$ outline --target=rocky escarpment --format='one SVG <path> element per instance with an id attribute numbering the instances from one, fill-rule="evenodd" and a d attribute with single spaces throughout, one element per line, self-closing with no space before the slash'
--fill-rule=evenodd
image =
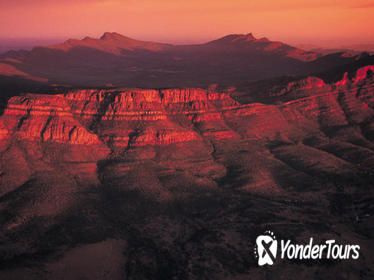
<path id="1" fill-rule="evenodd" d="M 332 131 L 353 144 L 359 143 L 366 148 L 372 148 L 371 140 L 373 133 L 371 119 L 374 113 L 372 90 L 373 79 L 371 73 L 373 66 L 368 66 L 358 70 L 356 76 L 350 79 L 345 75 L 342 80 L 334 84 L 326 84 L 323 80 L 313 77 L 291 83 L 279 90 L 277 94 L 271 93 L 274 98 L 283 98 L 284 102 L 276 105 L 259 103 L 241 104 L 234 100 L 228 93 L 199 89 L 176 89 L 154 90 L 128 89 L 96 90 L 75 90 L 65 94 L 49 95 L 28 94 L 11 98 L 0 120 L 1 128 L 2 150 L 6 156 L 9 147 L 26 147 L 25 162 L 29 161 L 28 147 L 38 146 L 40 154 L 34 157 L 43 162 L 43 157 L 49 157 L 51 146 L 57 147 L 53 154 L 56 163 L 77 162 L 91 163 L 93 167 L 100 160 L 104 161 L 102 177 L 104 181 L 112 180 L 106 173 L 122 178 L 121 170 L 132 170 L 133 166 L 146 160 L 150 164 L 155 164 L 161 174 L 178 173 L 190 176 L 191 185 L 198 181 L 206 185 L 217 186 L 217 180 L 225 177 L 232 164 L 229 154 L 234 150 L 248 150 L 254 145 L 259 145 L 264 148 L 255 151 L 265 157 L 275 157 L 264 147 L 273 143 L 297 143 L 311 137 L 326 138 L 335 136 Z M 160 192 L 168 193 L 171 189 L 160 187 Z M 91 172 L 96 175 L 96 168 L 91 167 Z M 1 177 L 7 182 L 7 172 Z M 202 167 L 196 168 L 195 162 L 199 162 Z M 118 171 L 104 172 L 118 167 Z M 255 178 L 250 185 L 257 185 Z M 75 153 L 77 149 L 85 152 Z"/>
<path id="2" fill-rule="evenodd" d="M 22 97 L 14 97 L 9 100 L 8 105 L 4 112 L 5 118 L 3 122 L 9 132 L 5 133 L 9 136 L 14 132 L 21 139 L 30 141 L 45 142 L 49 141 L 55 143 L 89 145 L 99 145 L 100 143 L 98 136 L 90 132 L 80 124 L 77 120 L 73 118 L 69 105 L 62 96 L 34 95 L 27 95 Z"/>
<path id="3" fill-rule="evenodd" d="M 309 276 L 317 269 L 321 273 L 344 277 L 354 270 L 360 275 L 369 275 L 373 260 L 367 236 L 373 236 L 372 219 L 374 148 L 374 91 L 373 66 L 360 68 L 353 77 L 347 74 L 338 82 L 330 84 L 316 77 L 296 81 L 262 94 L 267 95 L 269 102 L 242 104 L 232 97 L 236 94 L 195 88 L 151 90 L 121 88 L 106 90 L 72 90 L 63 94 L 27 94 L 10 98 L 0 120 L 0 195 L 1 253 L 0 278 L 9 279 L 24 275 L 36 279 L 52 277 L 56 279 L 79 275 L 89 278 L 104 271 L 116 279 L 151 279 L 150 275 L 160 275 L 160 279 L 176 279 L 183 274 L 188 279 L 201 279 L 202 272 L 211 280 L 217 275 L 228 275 L 227 279 L 256 274 L 257 264 L 251 254 L 255 240 L 250 239 L 270 227 L 285 236 L 306 242 L 305 237 L 316 236 L 326 239 L 334 238 L 352 244 L 360 243 L 363 256 L 360 262 L 335 262 L 325 266 L 285 263 L 274 267 L 279 275 L 288 275 L 291 266 Z M 114 252 L 109 257 L 114 265 L 103 262 L 108 257 L 102 252 Z M 88 259 L 96 268 L 86 269 L 84 260 Z"/>

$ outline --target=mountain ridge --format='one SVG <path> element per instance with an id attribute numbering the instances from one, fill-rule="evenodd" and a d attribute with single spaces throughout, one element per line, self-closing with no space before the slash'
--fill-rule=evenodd
<path id="1" fill-rule="evenodd" d="M 252 81 L 283 76 L 309 75 L 351 63 L 364 58 L 359 56 L 345 56 L 341 54 L 332 54 L 324 56 L 319 54 L 298 49 L 281 42 L 271 41 L 265 38 L 256 39 L 251 33 L 245 34 L 232 34 L 203 44 L 175 45 L 136 40 L 114 32 L 106 32 L 98 39 L 86 37 L 81 40 L 71 39 L 61 44 L 44 47 L 37 47 L 30 51 L 10 52 L 0 57 L 0 63 L 6 66 L 1 69 L 13 69 L 1 72 L 0 75 L 7 76 L 13 73 L 22 73 L 22 77 L 48 81 L 48 84 L 54 84 L 83 87 L 104 87 L 108 86 L 119 87 L 123 86 L 128 87 L 159 88 L 164 87 L 205 87 L 211 84 L 237 85 L 243 81 Z"/>
<path id="2" fill-rule="evenodd" d="M 291 50 L 296 54 L 300 54 L 299 56 L 289 54 L 291 57 L 305 61 L 311 61 L 316 59 L 319 54 L 308 51 L 305 51 L 277 41 L 271 41 L 265 37 L 258 39 L 254 37 L 252 33 L 244 34 L 230 34 L 214 40 L 205 43 L 186 45 L 176 45 L 150 41 L 137 40 L 115 32 L 106 32 L 98 39 L 86 37 L 81 40 L 69 39 L 65 43 L 49 46 L 46 48 L 59 49 L 66 51 L 74 47 L 85 46 L 103 50 L 120 55 L 121 53 L 118 49 L 120 48 L 127 50 L 142 49 L 154 51 L 161 51 L 168 47 L 179 46 L 202 46 L 232 43 L 236 44 L 241 43 L 254 43 L 256 44 L 261 43 L 265 44 L 265 50 L 270 51 L 283 47 L 288 48 L 291 52 Z M 301 54 L 310 54 L 308 57 L 301 56 Z M 114 53 L 113 48 L 118 48 Z M 262 46 L 260 44 L 256 47 Z"/>
<path id="3" fill-rule="evenodd" d="M 162 43 L 148 41 L 144 41 L 133 39 L 115 32 L 106 32 L 98 39 L 89 37 L 85 37 L 81 40 L 73 39 L 68 39 L 63 43 L 45 47 L 48 48 L 67 51 L 75 47 L 88 47 L 104 51 L 118 55 L 121 55 L 121 50 L 126 50 L 143 49 L 151 51 L 159 51 L 171 45 Z"/>

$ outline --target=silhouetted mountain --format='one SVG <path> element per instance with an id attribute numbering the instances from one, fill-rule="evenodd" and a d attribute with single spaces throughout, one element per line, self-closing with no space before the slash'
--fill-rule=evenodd
<path id="1" fill-rule="evenodd" d="M 1 63 L 21 72 L 26 76 L 42 79 L 47 79 L 50 84 L 99 87 L 108 86 L 153 87 L 206 86 L 215 83 L 230 85 L 235 85 L 243 81 L 252 81 L 288 75 L 307 75 L 354 62 L 359 56 L 330 55 L 326 56 L 301 50 L 280 42 L 274 42 L 265 38 L 257 39 L 251 34 L 244 35 L 234 34 L 204 44 L 194 45 L 173 45 L 140 41 L 129 38 L 116 33 L 105 33 L 99 40 L 87 37 L 82 40 L 69 40 L 62 44 L 46 47 L 37 47 L 30 51 L 10 52 L 2 56 Z"/>
<path id="2" fill-rule="evenodd" d="M 153 51 L 160 51 L 172 45 L 158 43 L 141 41 L 132 39 L 128 37 L 115 33 L 105 32 L 100 39 L 96 39 L 88 37 L 86 37 L 82 40 L 77 40 L 71 39 L 61 44 L 50 46 L 47 48 L 68 51 L 73 48 L 80 47 L 85 47 L 99 50 L 117 55 L 121 55 L 123 50 L 135 50 L 137 49 Z"/>

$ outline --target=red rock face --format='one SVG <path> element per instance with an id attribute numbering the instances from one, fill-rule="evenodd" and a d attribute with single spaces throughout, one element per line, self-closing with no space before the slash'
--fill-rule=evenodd
<path id="1" fill-rule="evenodd" d="M 372 65 L 368 65 L 370 66 L 366 66 L 357 70 L 356 76 L 354 82 L 354 84 L 359 83 L 359 82 L 368 78 L 368 73 L 370 73 L 372 75 L 374 71 L 374 66 Z"/>
<path id="2" fill-rule="evenodd" d="M 130 90 L 114 90 L 105 92 L 95 91 L 80 91 L 67 94 L 66 98 L 70 105 L 75 116 L 82 119 L 87 123 L 91 123 L 99 129 L 102 137 L 106 139 L 113 137 L 113 144 L 122 146 L 133 145 L 166 145 L 177 142 L 201 141 L 200 136 L 196 131 L 192 129 L 194 124 L 203 120 L 217 120 L 221 118 L 221 111 L 240 106 L 227 94 L 207 91 L 200 89 L 178 89 L 156 90 L 142 90 L 132 89 Z M 121 130 L 113 129 L 113 123 L 122 126 Z M 139 122 L 142 122 L 139 129 Z"/>
<path id="3" fill-rule="evenodd" d="M 19 139 L 31 141 L 59 143 L 75 145 L 98 145 L 102 144 L 97 135 L 91 133 L 85 128 L 74 118 L 69 105 L 63 97 L 58 95 L 54 96 L 42 95 L 27 95 L 23 97 L 14 97 L 9 100 L 8 105 L 4 113 L 4 121 L 7 125 L 8 134 L 13 130 Z"/>
<path id="4" fill-rule="evenodd" d="M 0 120 L 1 127 L 2 151 L 17 141 L 21 143 L 32 142 L 43 150 L 50 145 L 60 146 L 60 151 L 69 147 L 80 147 L 94 151 L 92 154 L 83 153 L 79 156 L 66 152 L 62 158 L 59 151 L 55 160 L 63 162 L 95 162 L 100 159 L 115 158 L 126 161 L 169 159 L 184 160 L 186 156 L 202 160 L 205 165 L 216 166 L 216 176 L 223 176 L 226 164 L 221 162 L 217 163 L 212 155 L 212 149 L 224 154 L 238 143 L 261 143 L 265 145 L 274 141 L 292 142 L 299 141 L 312 136 L 320 136 L 327 130 L 352 124 L 360 125 L 368 122 L 373 114 L 372 78 L 368 73 L 374 69 L 371 65 L 358 70 L 356 76 L 350 81 L 346 74 L 341 81 L 331 85 L 318 78 L 312 77 L 291 83 L 272 95 L 286 97 L 289 101 L 277 105 L 254 103 L 241 105 L 226 93 L 194 88 L 188 89 L 145 90 L 137 89 L 91 90 L 75 90 L 63 95 L 41 95 L 31 94 L 11 98 Z M 169 158 L 158 151 L 162 147 L 169 147 L 171 154 Z M 367 125 L 364 132 L 371 135 L 372 125 Z M 178 166 L 177 162 L 170 161 L 171 166 Z M 192 167 L 187 164 L 184 168 L 188 170 Z M 194 174 L 200 173 L 195 170 Z"/>
<path id="5" fill-rule="evenodd" d="M 274 95 L 279 96 L 289 96 L 292 100 L 280 105 L 271 105 L 257 104 L 241 105 L 227 94 L 199 89 L 176 89 L 154 90 L 127 89 L 99 90 L 76 90 L 63 95 L 36 95 L 30 94 L 20 97 L 14 97 L 10 99 L 2 117 L 1 138 L 17 137 L 17 139 L 45 143 L 58 143 L 72 145 L 104 145 L 109 144 L 124 147 L 155 145 L 167 145 L 180 142 L 201 141 L 206 138 L 212 140 L 242 137 L 253 139 L 274 138 L 274 134 L 284 133 L 286 138 L 293 134 L 300 134 L 300 128 L 307 129 L 318 128 L 322 125 L 347 125 L 347 114 L 352 114 L 353 121 L 362 122 L 372 114 L 371 97 L 361 94 L 357 96 L 358 87 L 348 88 L 348 84 L 364 83 L 370 90 L 369 72 L 374 70 L 374 66 L 368 66 L 358 70 L 355 78 L 349 82 L 346 76 L 334 85 L 325 84 L 323 80 L 313 77 L 291 83 Z"/>

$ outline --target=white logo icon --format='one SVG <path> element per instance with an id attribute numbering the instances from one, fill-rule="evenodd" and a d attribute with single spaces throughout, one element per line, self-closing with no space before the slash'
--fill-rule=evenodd
<path id="1" fill-rule="evenodd" d="M 256 241 L 256 245 L 255 254 L 257 255 L 258 261 L 258 265 L 261 266 L 266 265 L 264 264 L 273 265 L 276 259 L 278 243 L 273 232 L 269 231 L 266 231 L 264 235 L 261 235 L 257 237 Z"/>

